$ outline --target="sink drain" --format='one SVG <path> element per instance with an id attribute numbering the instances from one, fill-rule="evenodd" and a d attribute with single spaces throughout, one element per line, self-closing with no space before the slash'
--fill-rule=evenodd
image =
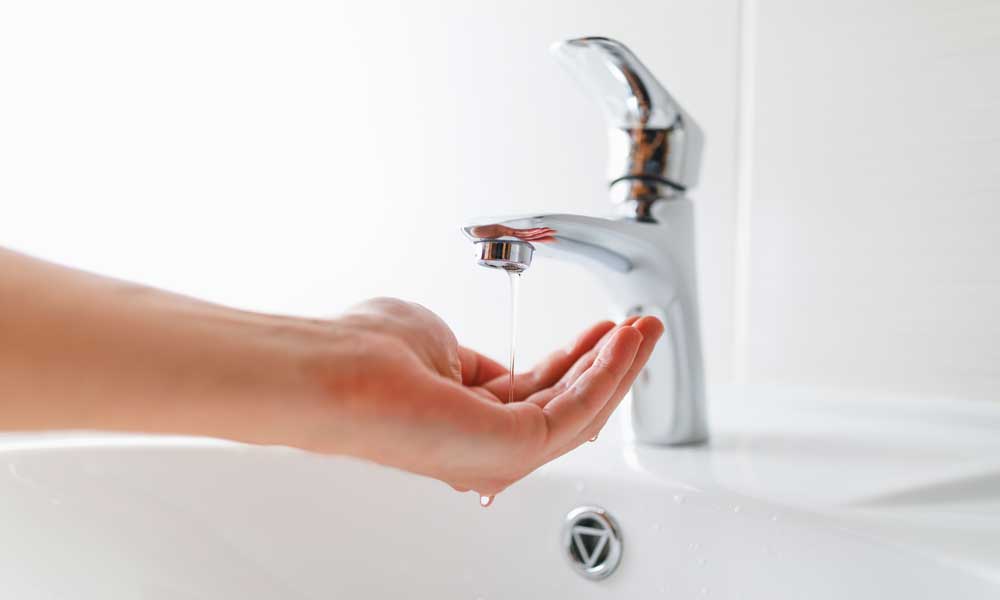
<path id="1" fill-rule="evenodd" d="M 594 580 L 602 579 L 610 575 L 620 563 L 622 554 L 622 544 L 620 530 L 608 513 L 603 508 L 586 506 L 576 508 L 566 515 L 563 531 L 563 546 L 574 569 L 584 577 Z"/>

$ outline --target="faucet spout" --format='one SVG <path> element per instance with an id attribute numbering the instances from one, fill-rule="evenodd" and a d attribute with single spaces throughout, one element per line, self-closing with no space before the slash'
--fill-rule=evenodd
<path id="1" fill-rule="evenodd" d="M 666 331 L 646 366 L 645 373 L 632 387 L 630 404 L 634 434 L 638 441 L 654 444 L 675 445 L 699 443 L 707 439 L 702 367 L 693 263 L 690 203 L 682 198 L 655 205 L 656 223 L 633 218 L 610 219 L 568 214 L 545 214 L 499 219 L 484 219 L 463 227 L 464 234 L 476 245 L 478 262 L 484 266 L 522 271 L 531 262 L 518 259 L 520 249 L 506 254 L 489 252 L 489 248 L 531 248 L 530 253 L 578 262 L 588 266 L 607 285 L 615 311 L 620 316 L 655 315 L 665 323 Z"/>
<path id="2" fill-rule="evenodd" d="M 476 244 L 482 266 L 524 271 L 530 264 L 530 257 L 536 249 L 542 254 L 601 265 L 615 272 L 626 273 L 633 269 L 632 261 L 617 250 L 615 245 L 607 237 L 616 237 L 615 230 L 623 223 L 606 219 L 566 214 L 543 214 L 497 219 L 485 219 L 463 227 L 463 233 Z M 529 248 L 531 250 L 502 251 L 504 245 Z M 517 268 L 517 258 L 527 254 L 529 259 L 522 262 L 523 268 Z M 502 257 L 499 261 L 492 257 L 499 253 Z"/>

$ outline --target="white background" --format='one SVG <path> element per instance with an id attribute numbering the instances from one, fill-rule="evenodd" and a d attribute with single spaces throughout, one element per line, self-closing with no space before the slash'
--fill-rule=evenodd
<path id="1" fill-rule="evenodd" d="M 575 35 L 607 35 L 629 44 L 705 129 L 708 140 L 701 185 L 694 191 L 703 328 L 709 379 L 871 388 L 902 394 L 1000 398 L 1000 81 L 1000 6 L 993 2 L 840 2 L 761 0 L 582 2 L 209 2 L 11 2 L 0 4 L 0 244 L 61 262 L 253 310 L 326 316 L 370 295 L 394 295 L 422 302 L 445 317 L 464 342 L 500 357 L 506 351 L 507 287 L 503 275 L 477 268 L 457 227 L 469 216 L 547 211 L 607 213 L 604 126 L 599 112 L 546 53 L 548 43 Z M 606 313 L 604 292 L 579 266 L 538 261 L 524 277 L 521 328 L 522 364 L 532 361 Z"/>

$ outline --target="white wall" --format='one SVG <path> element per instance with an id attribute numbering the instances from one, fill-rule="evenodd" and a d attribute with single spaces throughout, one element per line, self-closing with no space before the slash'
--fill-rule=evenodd
<path id="1" fill-rule="evenodd" d="M 740 198 L 749 239 L 743 293 L 747 301 L 740 357 L 747 380 L 862 387 L 904 394 L 1000 399 L 1000 3 L 988 1 L 756 0 L 750 60 L 754 66 L 749 193 Z"/>
<path id="2" fill-rule="evenodd" d="M 553 40 L 584 34 L 609 35 L 629 44 L 703 125 L 708 137 L 702 184 L 695 192 L 703 324 L 709 379 L 876 388 L 898 393 L 998 397 L 1000 387 L 1000 88 L 1000 6 L 991 1 L 635 0 L 620 2 L 175 2 L 159 5 L 103 1 L 0 3 L 0 243 L 60 261 L 252 309 L 323 315 L 371 295 L 395 295 L 423 302 L 444 315 L 464 341 L 500 357 L 506 349 L 506 283 L 501 275 L 476 268 L 456 227 L 469 215 L 554 211 L 606 213 L 604 128 L 598 111 L 546 55 Z M 605 296 L 588 274 L 575 266 L 538 261 L 524 279 L 521 330 L 523 365 L 565 341 L 586 322 L 604 316 Z"/>
<path id="3" fill-rule="evenodd" d="M 104 1 L 0 3 L 0 243 L 55 260 L 247 308 L 322 315 L 372 295 L 395 295 L 423 302 L 443 315 L 467 343 L 501 357 L 507 350 L 507 284 L 504 276 L 474 266 L 471 247 L 458 232 L 464 217 L 550 210 L 601 214 L 611 210 L 605 194 L 605 129 L 599 111 L 547 54 L 551 41 L 595 33 L 617 37 L 631 45 L 710 131 L 702 188 L 697 193 L 707 353 L 718 374 L 729 371 L 733 205 L 732 149 L 736 115 L 737 1 L 521 2 L 223 2 L 217 0 L 152 4 Z M 522 365 L 565 343 L 586 323 L 606 316 L 605 297 L 590 275 L 576 267 L 539 261 L 524 278 L 521 331 Z"/>

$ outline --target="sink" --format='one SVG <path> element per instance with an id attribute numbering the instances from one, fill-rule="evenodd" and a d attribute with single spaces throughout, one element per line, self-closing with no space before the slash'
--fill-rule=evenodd
<path id="1" fill-rule="evenodd" d="M 431 598 L 435 599 L 562 598 L 968 598 L 1000 598 L 1000 406 L 956 400 L 932 401 L 808 389 L 718 386 L 709 389 L 712 443 L 701 447 L 659 448 L 630 443 L 623 410 L 599 439 L 547 466 L 497 497 L 492 507 L 481 509 L 474 494 L 459 494 L 440 483 L 346 458 L 319 456 L 284 448 L 255 447 L 209 439 L 98 434 L 83 432 L 0 436 L 0 575 L 6 598 L 119 598 Z M 602 507 L 617 523 L 622 543 L 621 564 L 610 576 L 597 582 L 580 576 L 570 562 L 562 531 L 568 512 L 583 506 Z"/>

